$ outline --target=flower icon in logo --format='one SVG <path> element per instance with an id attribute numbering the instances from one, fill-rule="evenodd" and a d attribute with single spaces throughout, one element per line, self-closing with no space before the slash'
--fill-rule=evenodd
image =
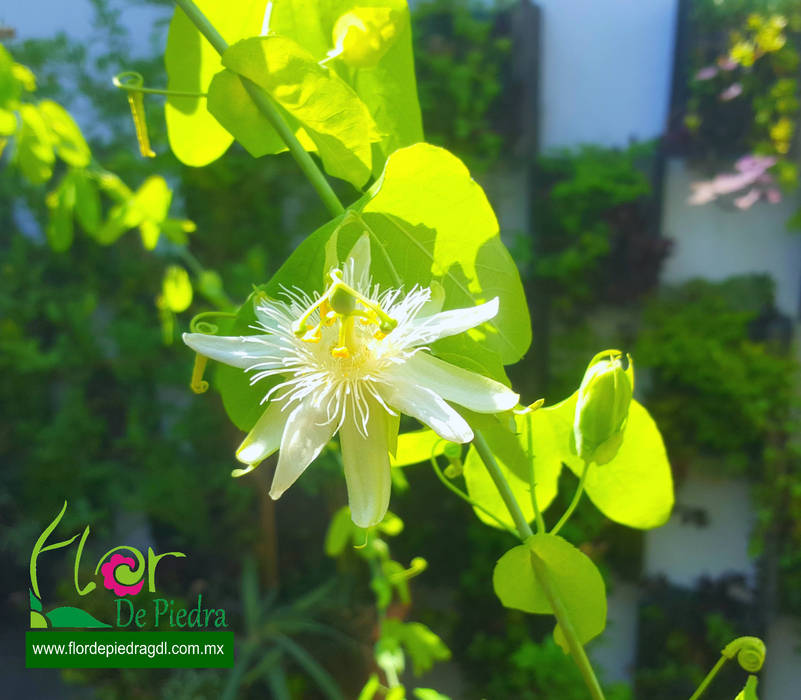
<path id="1" fill-rule="evenodd" d="M 103 584 L 105 588 L 120 596 L 138 594 L 142 588 L 144 582 L 142 574 L 135 570 L 136 562 L 132 557 L 127 557 L 120 554 L 113 554 L 109 561 L 102 565 L 100 570 L 103 577 Z M 142 579 L 134 583 L 138 577 Z"/>

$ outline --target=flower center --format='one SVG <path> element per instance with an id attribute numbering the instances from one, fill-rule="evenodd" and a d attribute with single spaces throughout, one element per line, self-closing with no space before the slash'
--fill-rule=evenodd
<path id="1" fill-rule="evenodd" d="M 361 344 L 356 324 L 366 326 L 373 325 L 377 327 L 373 335 L 377 339 L 382 339 L 397 326 L 397 321 L 386 314 L 379 304 L 370 300 L 343 281 L 341 270 L 335 269 L 330 272 L 331 283 L 322 296 L 307 308 L 299 319 L 293 323 L 293 333 L 304 342 L 317 343 L 322 339 L 322 328 L 338 325 L 337 341 L 330 349 L 332 357 L 343 359 L 351 358 L 356 355 Z M 315 311 L 319 311 L 319 323 L 310 326 L 309 320 Z"/>

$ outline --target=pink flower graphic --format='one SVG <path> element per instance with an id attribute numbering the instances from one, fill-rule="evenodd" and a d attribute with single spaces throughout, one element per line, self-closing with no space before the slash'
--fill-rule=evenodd
<path id="1" fill-rule="evenodd" d="M 133 585 L 124 585 L 117 582 L 115 575 L 116 569 L 120 566 L 125 566 L 133 571 L 136 565 L 136 563 L 133 558 L 124 556 L 120 554 L 113 554 L 110 560 L 102 565 L 100 570 L 104 580 L 104 588 L 111 590 L 117 595 L 121 596 L 138 594 L 142 588 L 144 581 L 142 580 Z"/>

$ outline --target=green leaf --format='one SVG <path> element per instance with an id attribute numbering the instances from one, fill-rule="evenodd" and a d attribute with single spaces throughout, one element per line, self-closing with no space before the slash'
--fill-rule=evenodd
<path id="1" fill-rule="evenodd" d="M 16 132 L 18 125 L 17 118 L 14 112 L 0 108 L 0 136 L 8 136 L 12 135 Z"/>
<path id="2" fill-rule="evenodd" d="M 607 606 L 604 582 L 599 571 L 588 557 L 561 537 L 548 534 L 532 535 L 524 544 L 515 547 L 504 554 L 496 564 L 493 574 L 493 587 L 503 606 L 537 614 L 552 614 L 552 608 L 544 590 L 536 579 L 531 561 L 533 551 L 544 563 L 550 577 L 551 583 L 561 599 L 580 642 L 584 644 L 601 633 L 605 627 Z M 558 625 L 553 635 L 556 642 L 567 652 L 567 644 Z"/>
<path id="3" fill-rule="evenodd" d="M 46 613 L 45 615 L 53 627 L 58 628 L 109 628 L 111 626 L 96 619 L 89 613 L 79 608 L 68 606 L 56 608 Z"/>
<path id="4" fill-rule="evenodd" d="M 69 174 L 64 177 L 55 191 L 49 195 L 46 200 L 50 213 L 46 230 L 48 241 L 52 249 L 57 252 L 62 252 L 67 250 L 71 247 L 74 235 L 73 220 L 73 215 L 76 199 L 76 191 L 74 181 Z"/>
<path id="5" fill-rule="evenodd" d="M 38 109 L 30 104 L 23 104 L 18 107 L 22 125 L 18 133 L 16 158 L 19 166 L 26 178 L 33 184 L 42 184 L 51 178 L 55 158 L 50 133 L 44 120 Z"/>
<path id="6" fill-rule="evenodd" d="M 449 696 L 444 695 L 433 689 L 427 688 L 415 688 L 413 691 L 414 696 L 419 700 L 452 700 Z"/>
<path id="7" fill-rule="evenodd" d="M 73 175 L 73 180 L 75 187 L 75 212 L 78 221 L 85 231 L 91 235 L 95 234 L 100 226 L 101 208 L 100 195 L 95 181 L 82 170 L 74 170 Z"/>
<path id="8" fill-rule="evenodd" d="M 429 429 L 422 430 L 405 433 L 398 436 L 398 443 L 395 457 L 390 458 L 392 466 L 397 467 L 417 464 L 426 461 L 443 453 L 444 449 L 448 442 L 439 437 L 436 433 Z"/>
<path id="9" fill-rule="evenodd" d="M 217 119 L 253 157 L 260 157 L 264 155 L 279 153 L 287 149 L 282 140 L 268 120 L 259 110 L 245 89 L 240 77 L 227 69 L 215 75 L 209 87 L 208 109 Z M 299 128 L 295 135 L 306 140 L 305 146 L 310 151 L 313 145 Z"/>
<path id="10" fill-rule="evenodd" d="M 42 610 L 42 604 L 40 600 L 36 596 L 33 591 L 29 589 L 29 594 L 30 606 L 31 610 L 41 612 Z"/>
<path id="11" fill-rule="evenodd" d="M 331 71 L 319 65 L 316 58 L 291 39 L 279 36 L 245 38 L 228 48 L 223 57 L 223 65 L 232 71 L 247 78 L 265 90 L 277 104 L 297 121 L 315 144 L 327 173 L 351 182 L 355 187 L 361 187 L 370 176 L 372 167 L 372 153 L 371 142 L 379 139 L 377 129 L 366 107 L 352 89 Z"/>
<path id="12" fill-rule="evenodd" d="M 535 518 L 529 484 L 530 454 L 536 455 L 535 472 L 537 503 L 542 513 L 556 497 L 558 477 L 562 468 L 560 456 L 549 423 L 538 418 L 539 411 L 524 415 L 513 415 L 514 426 L 506 426 L 497 419 L 484 417 L 479 427 L 494 455 L 527 521 L 532 522 Z M 472 445 L 464 462 L 463 472 L 469 496 L 510 528 L 516 527 L 488 471 L 475 449 Z M 498 522 L 478 508 L 474 508 L 477 517 L 488 526 L 499 527 Z"/>
<path id="13" fill-rule="evenodd" d="M 169 96 L 164 107 L 170 145 L 177 158 L 189 166 L 203 166 L 219 158 L 231 144 L 233 138 L 208 111 L 205 98 Z M 176 8 L 169 30 L 165 55 L 165 61 L 168 77 L 168 90 L 206 93 L 213 76 L 223 68 L 219 55 L 201 34 L 180 8 Z M 196 5 L 229 44 L 245 37 L 260 35 L 267 1 L 263 0 L 244 0 L 240 2 L 221 3 L 214 0 L 196 0 Z"/>
<path id="14" fill-rule="evenodd" d="M 631 404 L 622 444 L 616 456 L 605 465 L 592 464 L 585 480 L 585 491 L 596 507 L 610 519 L 621 524 L 640 529 L 654 528 L 664 524 L 670 516 L 674 502 L 672 473 L 661 435 L 655 423 L 645 408 L 634 399 Z M 553 407 L 541 409 L 536 412 L 548 420 L 561 448 L 562 459 L 578 477 L 583 471 L 583 462 L 570 451 L 570 437 L 577 396 L 575 392 L 571 397 Z"/>
<path id="15" fill-rule="evenodd" d="M 162 284 L 162 295 L 167 307 L 174 313 L 180 313 L 186 310 L 192 304 L 193 290 L 192 285 L 187 272 L 184 268 L 176 265 L 171 265 L 166 268 Z"/>
<path id="16" fill-rule="evenodd" d="M 215 386 L 221 395 L 226 412 L 231 420 L 240 430 L 249 431 L 265 410 L 265 405 L 261 405 L 261 400 L 273 385 L 278 382 L 280 378 L 266 378 L 251 386 L 249 375 L 242 369 L 219 363 L 214 378 Z M 260 293 L 252 293 L 238 311 L 233 323 L 220 324 L 219 335 L 246 335 L 255 333 L 250 326 L 257 322 L 254 309 L 254 304 Z"/>
<path id="17" fill-rule="evenodd" d="M 345 65 L 337 58 L 328 63 L 356 92 L 367 107 L 381 134 L 380 157 L 374 159 L 374 172 L 379 173 L 388 157 L 396 150 L 424 140 L 416 85 L 408 6 L 405 0 L 285 0 L 274 5 L 270 18 L 270 30 L 290 38 L 299 43 L 315 57 L 322 58 L 334 47 L 333 33 L 336 22 L 345 13 L 363 8 L 388 7 L 397 14 L 398 35 L 394 37 L 390 46 L 374 67 L 355 68 Z"/>
<path id="18" fill-rule="evenodd" d="M 431 669 L 436 661 L 450 659 L 451 652 L 441 639 L 424 624 L 416 622 L 406 623 L 390 618 L 382 622 L 381 631 L 382 641 L 396 640 L 402 644 L 412 661 L 414 675 L 419 675 Z"/>
<path id="19" fill-rule="evenodd" d="M 436 354 L 442 346 L 453 362 L 487 374 L 498 374 L 497 361 L 491 362 L 494 353 L 506 364 L 517 362 L 527 350 L 531 340 L 529 314 L 521 281 L 515 264 L 499 237 L 497 221 L 484 193 L 460 160 L 446 150 L 426 144 L 419 144 L 393 153 L 380 180 L 344 215 L 330 222 L 307 238 L 295 251 L 266 286 L 268 294 L 276 295 L 282 286 L 298 286 L 308 291 L 320 288 L 326 257 L 326 244 L 334 235 L 339 260 L 343 259 L 358 238 L 366 231 L 370 234 L 372 253 L 371 271 L 374 282 L 384 287 L 441 284 L 445 294 L 444 309 L 468 307 L 499 296 L 501 310 L 496 318 L 476 329 L 433 345 Z"/>
<path id="20" fill-rule="evenodd" d="M 44 100 L 38 104 L 40 112 L 52 134 L 57 154 L 64 162 L 71 166 L 80 168 L 88 165 L 91 159 L 91 151 L 83 136 L 82 132 L 72 117 L 62 106 L 51 100 Z"/>
<path id="21" fill-rule="evenodd" d="M 159 224 L 165 220 L 172 200 L 172 192 L 162 176 L 150 176 L 140 187 L 134 195 L 129 207 L 130 215 L 128 222 L 131 227 L 139 225 L 143 244 L 146 250 L 152 250 L 156 246 L 161 230 Z"/>
<path id="22" fill-rule="evenodd" d="M 354 531 L 354 527 L 348 506 L 343 506 L 334 514 L 329 525 L 325 540 L 325 552 L 327 556 L 333 557 L 337 557 L 343 553 Z"/>

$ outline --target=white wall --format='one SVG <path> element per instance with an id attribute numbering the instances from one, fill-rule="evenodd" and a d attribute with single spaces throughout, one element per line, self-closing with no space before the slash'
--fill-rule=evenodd
<path id="1" fill-rule="evenodd" d="M 657 137 L 664 130 L 669 104 L 678 0 L 538 0 L 542 10 L 541 132 L 540 142 L 543 149 L 589 143 L 611 146 L 626 146 L 631 138 L 645 140 Z"/>
<path id="2" fill-rule="evenodd" d="M 798 196 L 786 198 L 778 204 L 759 202 L 745 212 L 714 202 L 700 206 L 688 205 L 686 201 L 691 192 L 691 182 L 709 178 L 690 170 L 682 159 L 670 159 L 667 164 L 664 195 L 662 234 L 677 241 L 663 272 L 662 282 L 680 282 L 696 276 L 718 281 L 730 275 L 767 272 L 775 279 L 777 305 L 782 312 L 794 317 L 798 315 L 801 298 L 801 235 L 786 231 L 786 220 L 801 204 Z"/>
<path id="3" fill-rule="evenodd" d="M 728 574 L 743 574 L 750 585 L 754 585 L 756 572 L 754 562 L 748 554 L 748 543 L 754 522 L 754 515 L 748 482 L 742 479 L 722 478 L 691 473 L 682 484 L 676 495 L 677 508 L 666 525 L 646 533 L 644 567 L 646 576 L 663 576 L 672 584 L 690 588 L 695 586 L 701 577 L 719 578 Z M 701 527 L 692 522 L 683 522 L 681 507 L 704 509 L 707 516 L 706 526 Z"/>

